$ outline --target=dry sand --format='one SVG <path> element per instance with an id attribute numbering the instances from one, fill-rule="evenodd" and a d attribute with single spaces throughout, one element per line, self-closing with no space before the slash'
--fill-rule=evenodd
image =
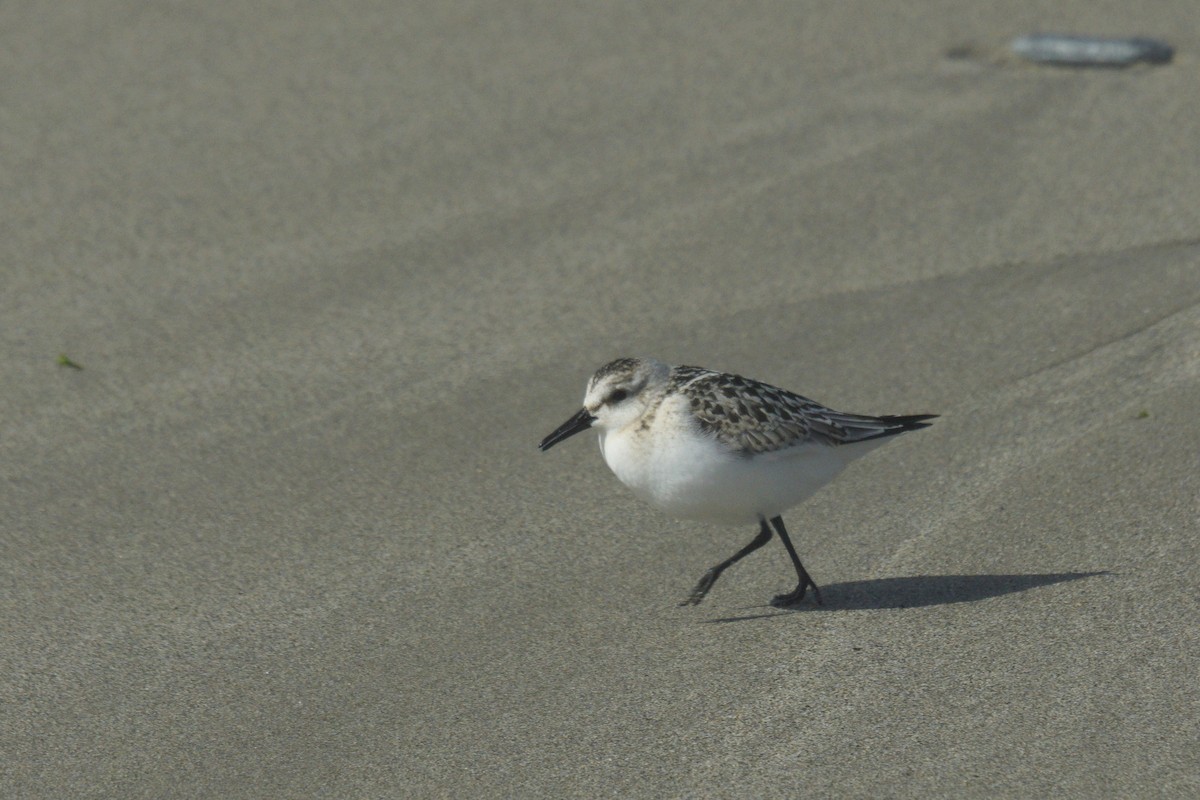
<path id="1" fill-rule="evenodd" d="M 1200 793 L 1200 224 L 1200 43 L 1192 1 L 1153 4 L 1000 2 L 571 4 L 7 3 L 0 9 L 0 277 L 0 797 L 1193 797 Z M 776 544 L 731 569 L 701 607 L 676 608 L 700 573 L 754 533 L 669 521 L 620 488 L 584 437 L 541 455 L 535 443 L 576 408 L 588 373 L 610 357 L 637 353 L 742 372 L 862 413 L 941 412 L 937 425 L 878 451 L 786 519 L 827 606 L 777 614 L 765 600 L 790 586 L 790 565 Z M 1168 67 L 1108 71 L 1035 68 L 1001 57 L 1009 37 L 1036 30 L 1168 36 L 1180 54 Z"/>

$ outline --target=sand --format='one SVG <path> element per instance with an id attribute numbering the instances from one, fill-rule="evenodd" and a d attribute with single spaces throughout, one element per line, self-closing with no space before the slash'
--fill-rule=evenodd
<path id="1" fill-rule="evenodd" d="M 1182 0 L 1157 4 L 767 3 L 249 4 L 17 3 L 0 8 L 0 220 L 0 795 L 7 797 L 1190 797 L 1200 793 L 1200 226 L 1195 8 Z M 936 424 L 874 453 L 785 519 L 827 603 L 781 614 L 766 603 L 793 581 L 786 555 L 775 542 L 730 570 L 700 607 L 677 608 L 697 578 L 755 533 L 670 520 L 636 501 L 608 472 L 587 436 L 540 454 L 535 444 L 576 409 L 589 373 L 625 353 L 738 371 L 862 413 L 942 413 Z M 1124 70 L 1065 70 L 1020 64 L 1004 54 L 1010 37 L 1037 30 L 1166 36 L 1179 50 L 1173 64 Z"/>

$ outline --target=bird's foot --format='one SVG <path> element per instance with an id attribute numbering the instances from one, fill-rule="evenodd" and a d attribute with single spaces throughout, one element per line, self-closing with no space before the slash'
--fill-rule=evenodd
<path id="1" fill-rule="evenodd" d="M 817 605 L 823 605 L 823 602 L 820 591 L 815 583 L 810 580 L 806 582 L 800 582 L 794 591 L 786 594 L 777 595 L 771 600 L 770 605 L 777 608 L 791 608 L 800 604 L 804 598 L 808 587 L 812 588 Z"/>
<path id="2" fill-rule="evenodd" d="M 721 572 L 711 569 L 704 574 L 686 599 L 679 604 L 679 606 L 697 605 L 703 600 Z"/>

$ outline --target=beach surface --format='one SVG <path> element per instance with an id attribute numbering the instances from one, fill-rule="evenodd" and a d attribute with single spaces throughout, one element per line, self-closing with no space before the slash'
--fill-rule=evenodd
<path id="1" fill-rule="evenodd" d="M 146 3 L 102 0 L 85 4 L 7 3 L 0 7 L 0 281 L 0 796 L 17 798 L 546 797 L 1196 797 L 1200 791 L 1200 127 L 1200 38 L 1193 3 L 746 3 Z M 930 429 L 897 437 L 784 518 L 826 602 L 781 613 L 767 602 L 795 582 L 784 548 L 773 542 L 727 572 L 701 606 L 678 608 L 699 576 L 755 533 L 670 520 L 636 500 L 608 471 L 588 434 L 541 454 L 536 443 L 578 408 L 590 372 L 624 354 L 747 374 L 854 413 L 942 415 Z M 1006 53 L 1011 38 L 1034 31 L 1163 37 L 1178 49 L 1170 65 L 1068 70 L 1022 63 Z"/>

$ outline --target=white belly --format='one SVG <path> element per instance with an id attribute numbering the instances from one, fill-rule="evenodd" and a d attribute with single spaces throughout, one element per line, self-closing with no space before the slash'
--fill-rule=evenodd
<path id="1" fill-rule="evenodd" d="M 770 518 L 801 502 L 831 480 L 852 460 L 870 447 L 809 445 L 747 458 L 723 450 L 715 441 L 698 435 L 653 439 L 624 432 L 600 433 L 600 446 L 607 464 L 618 478 L 639 496 L 672 517 L 730 524 L 754 523 L 761 517 Z"/>

